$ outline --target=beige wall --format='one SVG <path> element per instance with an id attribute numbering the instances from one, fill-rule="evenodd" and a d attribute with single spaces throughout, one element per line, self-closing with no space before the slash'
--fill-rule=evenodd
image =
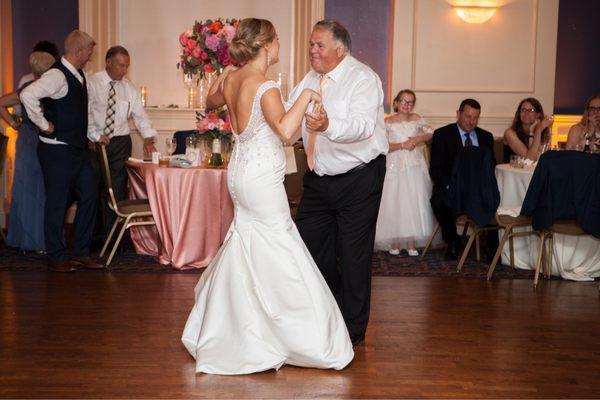
<path id="1" fill-rule="evenodd" d="M 178 40 L 180 33 L 192 26 L 195 20 L 213 19 L 218 17 L 233 18 L 259 17 L 271 20 L 277 29 L 281 43 L 280 62 L 270 68 L 270 73 L 276 76 L 277 72 L 286 72 L 290 77 L 291 53 L 292 18 L 293 6 L 291 0 L 228 0 L 224 1 L 200 0 L 120 0 L 120 41 L 131 52 L 131 65 L 128 77 L 138 86 L 145 85 L 148 89 L 148 105 L 158 105 L 177 104 L 182 108 L 187 101 L 181 70 L 176 69 L 180 48 Z"/>
<path id="2" fill-rule="evenodd" d="M 519 101 L 526 97 L 537 97 L 546 110 L 553 110 L 555 64 L 558 15 L 558 0 L 489 0 L 502 5 L 491 20 L 482 24 L 468 24 L 458 18 L 450 4 L 457 1 L 435 0 L 395 0 L 395 21 L 392 84 L 393 94 L 404 88 L 412 88 L 418 95 L 417 110 L 428 118 L 433 125 L 439 126 L 455 120 L 455 111 L 462 98 L 473 97 L 482 103 L 482 117 L 479 125 L 500 136 L 510 122 Z"/>

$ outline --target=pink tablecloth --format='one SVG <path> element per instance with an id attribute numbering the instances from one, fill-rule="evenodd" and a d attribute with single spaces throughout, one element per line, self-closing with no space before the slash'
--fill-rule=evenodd
<path id="1" fill-rule="evenodd" d="M 233 205 L 227 189 L 227 171 L 222 169 L 212 169 L 194 168 L 186 169 L 157 166 L 153 164 L 132 162 L 128 161 L 126 165 L 130 183 L 129 195 L 130 199 L 148 198 L 156 223 L 156 227 L 135 227 L 131 229 L 131 236 L 138 254 L 157 255 L 160 263 L 179 269 L 205 268 L 215 255 L 224 239 L 233 218 Z"/>

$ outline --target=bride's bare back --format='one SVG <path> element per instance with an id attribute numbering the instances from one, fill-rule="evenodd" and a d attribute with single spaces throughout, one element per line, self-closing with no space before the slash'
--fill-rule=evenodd
<path id="1" fill-rule="evenodd" d="M 243 132 L 248 125 L 252 110 L 255 95 L 261 84 L 266 81 L 265 77 L 253 71 L 246 71 L 243 69 L 238 69 L 230 73 L 225 79 L 223 87 L 223 93 L 228 109 L 233 130 L 235 134 L 239 134 Z"/>

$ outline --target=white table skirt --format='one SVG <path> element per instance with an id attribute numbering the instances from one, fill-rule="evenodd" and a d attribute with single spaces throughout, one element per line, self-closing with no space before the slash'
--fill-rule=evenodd
<path id="1" fill-rule="evenodd" d="M 581 281 L 588 281 L 600 276 L 600 240 L 588 235 L 584 236 L 578 236 L 555 234 L 554 239 L 552 263 L 552 274 L 560 276 L 565 279 Z M 496 167 L 496 175 L 501 198 L 500 207 L 515 207 L 520 208 L 524 199 L 534 171 L 534 167 L 514 168 L 507 164 L 501 164 Z M 514 248 L 515 266 L 524 269 L 534 269 L 537 258 L 539 246 L 539 239 L 534 234 L 514 239 Z M 509 247 L 507 242 L 502 251 L 502 263 L 509 265 Z"/>

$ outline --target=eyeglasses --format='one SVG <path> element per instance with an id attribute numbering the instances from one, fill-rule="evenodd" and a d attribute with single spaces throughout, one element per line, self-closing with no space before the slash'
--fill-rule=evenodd
<path id="1" fill-rule="evenodd" d="M 414 105 L 415 103 L 415 101 L 409 101 L 402 99 L 398 101 L 400 102 L 399 103 L 403 105 Z"/>
<path id="2" fill-rule="evenodd" d="M 535 113 L 538 111 L 534 108 L 520 108 L 520 112 L 523 113 Z"/>
<path id="3" fill-rule="evenodd" d="M 588 112 L 591 113 L 595 113 L 600 112 L 600 107 L 596 106 L 588 106 Z"/>

